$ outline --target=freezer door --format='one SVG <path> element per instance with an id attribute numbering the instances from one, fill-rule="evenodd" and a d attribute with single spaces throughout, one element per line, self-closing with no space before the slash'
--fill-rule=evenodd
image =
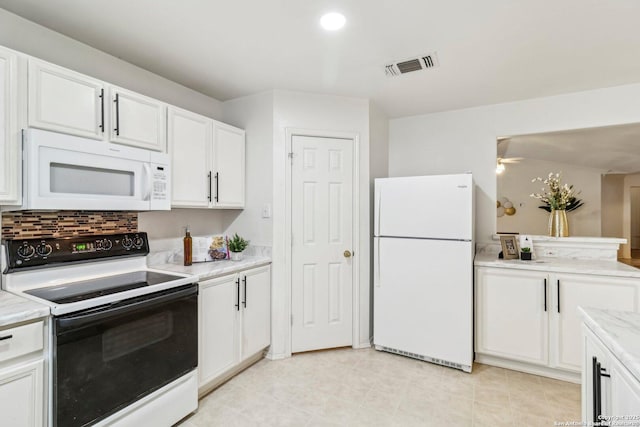
<path id="1" fill-rule="evenodd" d="M 386 238 L 374 238 L 374 344 L 471 367 L 473 358 L 472 331 L 473 301 L 472 296 L 472 261 L 473 255 L 471 242 Z"/>
<path id="2" fill-rule="evenodd" d="M 389 178 L 375 180 L 375 215 L 374 236 L 380 236 L 428 238 L 442 239 L 471 240 L 473 235 L 473 182 L 471 174 L 449 175 Z"/>

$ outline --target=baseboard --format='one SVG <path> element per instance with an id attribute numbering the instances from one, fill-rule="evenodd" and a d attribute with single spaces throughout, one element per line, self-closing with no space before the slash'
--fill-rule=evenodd
<path id="1" fill-rule="evenodd" d="M 358 349 L 371 348 L 371 343 L 367 341 L 356 344 L 355 344 L 351 347 L 354 349 Z"/>
<path id="2" fill-rule="evenodd" d="M 498 367 L 527 373 L 546 377 L 579 384 L 581 383 L 581 373 L 569 371 L 531 364 L 530 363 L 511 360 L 488 355 L 476 354 L 475 362 Z"/>
<path id="3" fill-rule="evenodd" d="M 260 360 L 264 358 L 264 350 L 263 350 L 250 357 L 244 361 L 221 374 L 198 388 L 198 399 L 200 399 L 231 379 Z"/>

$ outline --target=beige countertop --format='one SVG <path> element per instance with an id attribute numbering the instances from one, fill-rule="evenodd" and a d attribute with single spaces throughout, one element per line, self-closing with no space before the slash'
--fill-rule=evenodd
<path id="1" fill-rule="evenodd" d="M 210 278 L 227 274 L 232 274 L 236 272 L 263 265 L 271 264 L 271 258 L 264 256 L 246 256 L 242 261 L 216 261 L 200 263 L 195 263 L 190 266 L 185 266 L 181 264 L 167 263 L 150 265 L 149 268 L 199 276 L 199 281 Z"/>
<path id="2" fill-rule="evenodd" d="M 640 278 L 640 269 L 612 260 L 577 259 L 569 258 L 542 258 L 530 261 L 497 259 L 497 256 L 488 254 L 479 254 L 475 256 L 474 265 L 476 266 L 517 269 L 526 270 L 545 271 L 552 272 L 586 274 L 623 277 L 636 278 Z"/>
<path id="3" fill-rule="evenodd" d="M 0 291 L 0 327 L 9 326 L 13 324 L 30 321 L 49 316 L 50 310 L 48 306 L 36 302 L 8 292 Z"/>

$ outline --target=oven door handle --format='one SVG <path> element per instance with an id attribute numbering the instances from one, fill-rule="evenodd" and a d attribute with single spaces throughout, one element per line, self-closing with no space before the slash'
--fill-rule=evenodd
<path id="1" fill-rule="evenodd" d="M 171 290 L 151 298 L 145 298 L 145 295 L 135 298 L 128 302 L 119 302 L 107 306 L 103 306 L 88 310 L 68 316 L 59 317 L 55 319 L 56 335 L 85 326 L 110 317 L 118 316 L 169 302 L 173 302 L 182 299 L 188 298 L 198 294 L 198 288 L 197 284 L 193 284 L 186 287 L 181 287 L 178 291 Z"/>

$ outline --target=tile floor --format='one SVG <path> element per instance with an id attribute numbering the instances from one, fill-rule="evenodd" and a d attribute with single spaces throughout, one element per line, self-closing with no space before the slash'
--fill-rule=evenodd
<path id="1" fill-rule="evenodd" d="M 456 370 L 369 349 L 359 350 L 340 349 L 335 350 L 298 354 L 289 359 L 277 361 L 262 360 L 200 400 L 198 411 L 183 421 L 179 427 L 250 426 L 429 426 L 554 426 L 554 421 L 580 421 L 580 389 L 578 385 L 484 365 L 476 364 L 471 375 Z"/>

